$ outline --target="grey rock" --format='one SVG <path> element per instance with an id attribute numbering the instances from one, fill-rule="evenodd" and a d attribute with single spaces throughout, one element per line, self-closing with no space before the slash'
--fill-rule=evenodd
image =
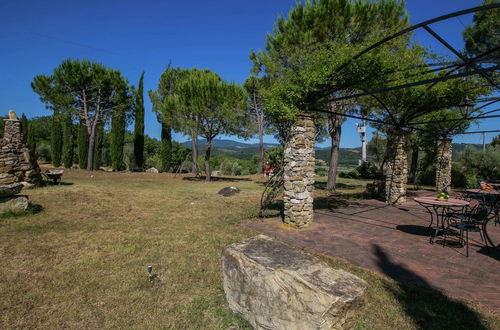
<path id="1" fill-rule="evenodd" d="M 217 193 L 225 197 L 230 197 L 239 193 L 240 191 L 240 189 L 230 186 L 232 187 L 226 187 L 222 189 Z"/>
<path id="2" fill-rule="evenodd" d="M 151 173 L 159 173 L 159 170 L 153 167 L 152 167 L 148 169 L 144 172 Z"/>
<path id="3" fill-rule="evenodd" d="M 2 214 L 6 212 L 19 212 L 26 211 L 28 207 L 29 203 L 29 201 L 28 197 L 23 195 L 22 195 L 17 196 L 5 197 L 0 197 L 0 214 Z"/>
<path id="4" fill-rule="evenodd" d="M 325 329 L 350 327 L 350 321 L 363 302 L 367 286 L 365 281 L 345 271 L 332 268 L 317 258 L 263 235 L 227 246 L 222 252 L 222 268 L 224 279 L 224 290 L 230 307 L 234 312 L 239 313 L 256 329 Z"/>
<path id="5" fill-rule="evenodd" d="M 17 195 L 23 188 L 24 187 L 22 183 L 11 183 L 13 184 L 4 185 L 0 185 L 0 197 L 7 197 L 15 195 Z"/>

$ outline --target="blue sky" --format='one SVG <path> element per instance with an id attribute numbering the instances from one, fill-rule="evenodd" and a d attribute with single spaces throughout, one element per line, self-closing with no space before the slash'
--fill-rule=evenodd
<path id="1" fill-rule="evenodd" d="M 0 7 L 0 113 L 7 113 L 7 109 L 14 109 L 18 114 L 25 113 L 29 118 L 50 114 L 30 87 L 31 79 L 38 74 L 49 74 L 60 62 L 68 57 L 93 60 L 122 71 L 132 84 L 136 85 L 141 72 L 145 70 L 145 90 L 156 89 L 159 77 L 170 60 L 174 66 L 208 68 L 218 73 L 225 79 L 241 83 L 247 77 L 251 63 L 248 59 L 250 49 L 259 49 L 263 47 L 266 33 L 270 32 L 278 14 L 286 14 L 294 4 L 294 0 L 255 0 L 251 1 L 235 0 L 200 1 L 190 0 L 183 1 L 79 0 L 48 0 L 44 1 L 26 0 L 0 0 Z M 411 22 L 415 24 L 428 19 L 455 11 L 480 5 L 481 0 L 406 0 Z M 463 46 L 461 31 L 473 17 L 469 15 L 431 26 L 460 50 Z M 343 128 L 342 147 L 360 146 L 359 136 L 355 133 L 355 120 L 348 120 Z M 160 128 L 151 109 L 151 104 L 146 96 L 146 134 L 159 138 Z M 470 129 L 497 129 L 500 125 L 500 119 L 489 119 L 481 122 L 479 126 Z M 446 53 L 421 31 L 416 38 L 424 44 Z M 479 135 L 458 136 L 455 141 L 459 142 L 482 143 Z M 180 135 L 174 134 L 175 139 L 181 141 L 186 139 Z M 269 135 L 265 142 L 275 142 Z M 495 134 L 488 134 L 488 142 Z"/>

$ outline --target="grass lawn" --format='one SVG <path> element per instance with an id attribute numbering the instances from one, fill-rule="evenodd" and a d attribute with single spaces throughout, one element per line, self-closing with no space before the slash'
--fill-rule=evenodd
<path id="1" fill-rule="evenodd" d="M 241 221 L 257 215 L 262 185 L 253 181 L 241 180 L 230 182 L 219 181 L 208 183 L 162 174 L 67 171 L 63 178 L 64 184 L 25 191 L 32 203 L 40 206 L 41 211 L 34 214 L 0 219 L 0 328 L 142 328 L 209 329 L 248 328 L 247 323 L 229 310 L 224 296 L 220 263 L 220 251 L 226 245 L 254 235 L 252 231 L 241 225 Z M 481 308 L 442 298 L 433 292 L 404 286 L 384 277 L 334 259 L 327 259 L 333 265 L 350 271 L 370 282 L 367 302 L 355 323 L 355 328 L 403 329 L 448 327 L 452 321 L 469 329 L 475 324 L 479 328 L 500 328 L 500 317 Z M 243 191 L 235 197 L 223 198 L 215 193 L 229 184 L 236 186 Z M 339 179 L 345 192 L 363 191 L 360 181 Z M 153 266 L 154 280 L 148 280 L 146 268 L 149 264 Z M 408 306 L 425 310 L 420 320 Z M 444 321 L 454 314 L 457 320 Z M 319 190 L 318 195 L 327 194 Z"/>

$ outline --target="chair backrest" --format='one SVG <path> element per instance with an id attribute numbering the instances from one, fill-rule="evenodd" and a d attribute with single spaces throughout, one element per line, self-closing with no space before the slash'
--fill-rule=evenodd
<path id="1" fill-rule="evenodd" d="M 476 211 L 473 217 L 475 222 L 482 223 L 488 220 L 489 212 L 490 214 L 490 209 L 484 206 L 480 206 L 476 208 Z"/>

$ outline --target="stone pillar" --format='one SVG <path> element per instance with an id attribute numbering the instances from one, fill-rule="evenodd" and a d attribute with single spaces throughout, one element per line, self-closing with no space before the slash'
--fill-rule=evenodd
<path id="1" fill-rule="evenodd" d="M 20 122 L 12 110 L 11 119 L 4 120 L 4 136 L 2 140 L 0 140 L 0 184 L 10 184 L 16 182 L 26 182 L 32 184 L 40 184 L 42 180 L 39 167 L 35 158 L 28 148 L 23 142 L 23 135 Z"/>
<path id="2" fill-rule="evenodd" d="M 303 228 L 308 226 L 313 220 L 313 197 L 315 169 L 315 151 L 314 147 L 315 143 L 316 129 L 312 116 L 308 115 L 299 115 L 297 119 L 290 129 L 289 136 L 285 144 L 284 153 L 284 223 L 296 228 Z"/>
<path id="3" fill-rule="evenodd" d="M 439 139 L 437 142 L 437 150 L 436 157 L 437 155 L 436 172 L 436 190 L 439 192 L 448 192 L 450 188 L 451 184 L 452 153 L 452 139 Z"/>
<path id="4" fill-rule="evenodd" d="M 394 130 L 389 133 L 387 139 L 387 165 L 385 178 L 386 198 L 386 204 L 397 205 L 406 202 L 406 186 L 408 179 L 408 158 L 406 145 L 407 139 L 406 132 L 399 130 Z"/>

